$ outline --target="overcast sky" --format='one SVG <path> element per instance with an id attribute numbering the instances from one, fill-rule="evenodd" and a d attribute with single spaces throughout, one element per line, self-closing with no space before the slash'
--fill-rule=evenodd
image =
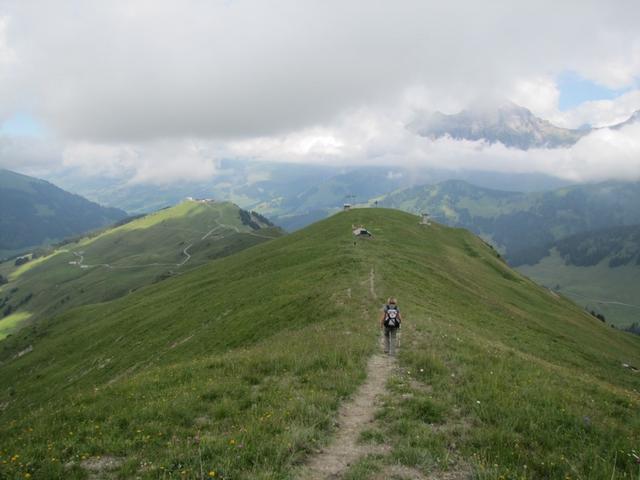
<path id="1" fill-rule="evenodd" d="M 609 125 L 623 120 L 640 107 L 640 4 L 639 0 L 431 1 L 322 0 L 262 1 L 225 0 L 71 1 L 0 1 L 0 166 L 22 171 L 46 171 L 74 165 L 99 176 L 128 171 L 136 181 L 165 182 L 177 179 L 201 179 L 214 175 L 218 159 L 235 157 L 307 163 L 417 165 L 543 172 L 579 180 L 640 177 L 640 124 L 617 131 L 595 131 L 570 149 L 517 151 L 497 145 L 419 138 L 404 127 L 420 112 L 436 110 L 452 113 L 478 101 L 490 102 L 508 98 L 560 126 Z"/>

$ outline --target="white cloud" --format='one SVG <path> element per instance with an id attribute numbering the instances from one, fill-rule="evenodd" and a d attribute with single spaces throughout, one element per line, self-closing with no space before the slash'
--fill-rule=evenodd
<path id="1" fill-rule="evenodd" d="M 588 101 L 566 112 L 558 112 L 552 117 L 559 125 L 571 127 L 578 127 L 585 124 L 590 124 L 595 127 L 601 127 L 613 125 L 620 123 L 628 119 L 635 111 L 640 110 L 640 89 L 632 90 L 612 100 L 606 100 Z"/>
<path id="2" fill-rule="evenodd" d="M 564 126 L 616 123 L 640 106 L 638 89 L 612 101 L 589 102 L 567 113 L 557 109 L 559 93 L 554 80 L 562 71 L 574 71 L 588 79 L 617 88 L 634 87 L 640 75 L 640 3 L 635 0 L 497 1 L 352 0 L 347 2 L 280 0 L 265 2 L 257 0 L 153 0 L 127 1 L 69 0 L 57 2 L 7 0 L 0 18 L 0 120 L 10 109 L 30 111 L 52 131 L 53 139 L 32 139 L 33 146 L 0 138 L 0 164 L 11 168 L 60 165 L 80 167 L 90 174 L 115 175 L 126 171 L 133 182 L 161 183 L 214 176 L 218 159 L 239 156 L 265 160 L 340 164 L 421 165 L 539 171 L 575 178 L 607 177 L 637 172 L 638 155 L 631 131 L 592 134 L 570 149 L 521 152 L 475 142 L 431 141 L 411 134 L 403 127 L 414 112 L 425 109 L 455 112 L 470 102 L 505 96 Z M 598 156 L 608 167 L 597 168 Z"/>
<path id="3" fill-rule="evenodd" d="M 550 0 L 528 1 L 495 0 L 489 4 L 468 0 L 437 1 L 403 0 L 396 2 L 357 0 L 347 2 L 280 0 L 275 2 L 175 0 L 127 2 L 123 1 L 69 0 L 60 2 L 6 1 L 6 49 L 14 52 L 22 67 L 13 69 L 15 96 L 34 100 L 37 111 L 58 133 L 73 140 L 134 141 L 171 137 L 226 137 L 263 136 L 328 122 L 347 109 L 389 100 L 415 85 L 423 86 L 432 98 L 478 99 L 512 90 L 525 79 L 549 78 L 568 68 L 610 85 L 627 86 L 640 76 L 640 5 L 637 1 L 603 2 L 596 0 L 554 1 Z"/>
<path id="4" fill-rule="evenodd" d="M 619 130 L 602 129 L 594 131 L 569 148 L 520 150 L 506 147 L 500 143 L 492 144 L 481 141 L 455 140 L 447 137 L 434 140 L 416 135 L 406 128 L 404 123 L 377 112 L 359 111 L 343 117 L 337 126 L 320 130 L 316 128 L 281 137 L 237 142 L 230 146 L 230 153 L 268 161 L 279 161 L 341 165 L 350 164 L 361 164 L 418 168 L 430 167 L 525 173 L 543 173 L 575 181 L 591 181 L 607 179 L 640 180 L 640 124 L 629 125 Z M 317 152 L 300 151 L 296 145 L 312 143 L 319 136 L 333 139 L 332 145 L 340 146 Z"/>
<path id="5" fill-rule="evenodd" d="M 128 175 L 130 184 L 144 183 L 157 184 L 166 184 L 182 181 L 203 181 L 210 178 L 216 173 L 217 162 L 208 143 L 195 140 L 160 140 L 134 144 L 100 144 L 85 142 L 71 143 L 63 150 L 63 166 L 78 169 L 88 174 L 115 177 Z"/>

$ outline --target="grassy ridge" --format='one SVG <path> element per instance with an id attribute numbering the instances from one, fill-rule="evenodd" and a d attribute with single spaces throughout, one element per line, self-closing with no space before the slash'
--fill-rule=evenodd
<path id="1" fill-rule="evenodd" d="M 377 426 L 365 436 L 364 441 L 387 440 L 394 448 L 389 456 L 369 458 L 354 467 L 350 478 L 364 478 L 394 462 L 429 472 L 460 469 L 481 478 L 610 478 L 637 478 L 639 468 L 631 454 L 640 442 L 640 377 L 620 363 L 640 364 L 640 339 L 603 326 L 569 301 L 556 297 L 507 267 L 484 242 L 462 230 L 419 226 L 416 216 L 390 210 L 364 209 L 342 213 L 294 234 L 249 249 L 115 301 L 77 309 L 6 342 L 0 369 L 0 436 L 3 440 L 2 476 L 87 477 L 81 463 L 100 455 L 118 459 L 120 476 L 150 478 L 212 477 L 254 479 L 289 478 L 306 455 L 326 442 L 338 404 L 362 382 L 367 358 L 375 349 L 377 310 L 386 295 L 397 295 L 405 316 L 399 371 L 395 373 Z M 355 246 L 350 231 L 353 223 L 364 223 L 376 236 Z M 371 298 L 367 277 L 373 268 L 377 298 Z M 11 357 L 31 344 L 34 351 L 15 359 Z"/>
<path id="2" fill-rule="evenodd" d="M 106 208 L 63 190 L 45 181 L 23 175 L 0 168 L 0 257 L 10 256 L 30 248 L 111 224 L 125 217 L 126 212 L 113 208 Z"/>
<path id="3" fill-rule="evenodd" d="M 340 401 L 362 377 L 367 355 L 371 353 L 373 334 L 363 316 L 372 304 L 365 281 L 369 271 L 352 247 L 349 232 L 342 223 L 316 227 L 277 243 L 258 246 L 108 304 L 81 308 L 45 325 L 22 343 L 35 342 L 34 351 L 1 367 L 0 383 L 12 387 L 3 391 L 1 403 L 9 402 L 2 414 L 3 450 L 20 456 L 23 466 L 10 461 L 6 475 L 29 472 L 34 475 L 83 479 L 82 457 L 104 454 L 127 458 L 120 471 L 126 478 L 136 473 L 146 478 L 196 476 L 201 467 L 228 478 L 281 478 L 331 428 L 331 417 Z M 75 462 L 72 468 L 64 470 L 68 462 Z"/>
<path id="4" fill-rule="evenodd" d="M 241 221 L 239 208 L 231 203 L 200 203 L 188 201 L 175 207 L 154 213 L 91 237 L 87 237 L 61 247 L 50 255 L 27 263 L 10 272 L 4 267 L 10 282 L 0 288 L 0 302 L 11 306 L 14 311 L 29 312 L 34 318 L 59 314 L 72 307 L 107 301 L 120 297 L 142 286 L 182 273 L 218 257 L 222 257 L 280 235 L 279 230 L 257 220 L 256 225 L 263 227 L 256 231 Z M 2 327 L 9 321 L 0 319 L 0 330 L 9 333 L 14 330 Z"/>

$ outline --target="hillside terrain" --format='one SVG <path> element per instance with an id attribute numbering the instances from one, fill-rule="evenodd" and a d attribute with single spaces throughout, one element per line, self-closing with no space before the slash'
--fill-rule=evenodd
<path id="1" fill-rule="evenodd" d="M 467 228 L 489 241 L 512 261 L 524 250 L 528 256 L 537 248 L 544 250 L 552 242 L 577 233 L 613 226 L 640 224 L 640 182 L 610 182 L 576 185 L 548 191 L 526 193 L 486 189 L 462 181 L 447 181 L 434 185 L 423 185 L 401 190 L 378 199 L 379 205 L 403 210 L 414 213 L 428 212 L 435 220 L 454 226 Z"/>
<path id="2" fill-rule="evenodd" d="M 564 294 L 589 310 L 604 315 L 608 322 L 621 326 L 628 326 L 634 323 L 640 323 L 640 303 L 638 299 L 640 295 L 640 225 L 615 227 L 573 235 L 541 248 L 537 248 L 527 252 L 521 252 L 513 261 L 520 271 L 538 282 Z"/>
<path id="3" fill-rule="evenodd" d="M 90 236 L 69 240 L 45 256 L 16 267 L 13 260 L 0 265 L 0 274 L 9 281 L 0 287 L 0 339 L 26 323 L 45 316 L 53 316 L 73 307 L 107 301 L 123 296 L 145 285 L 158 282 L 175 275 L 179 275 L 213 259 L 225 256 L 281 235 L 281 231 L 262 216 L 244 211 L 229 202 L 186 201 L 177 206 L 134 219 L 114 228 L 110 228 Z"/>
<path id="4" fill-rule="evenodd" d="M 126 213 L 119 209 L 102 207 L 79 196 L 67 192 L 47 182 L 6 170 L 0 168 L 0 258 L 45 243 L 51 243 L 69 236 L 80 234 L 115 222 L 126 217 Z"/>
<path id="5" fill-rule="evenodd" d="M 340 406 L 365 382 L 368 360 L 378 349 L 378 310 L 388 295 L 397 296 L 405 318 L 397 366 L 390 363 L 385 392 L 376 404 L 375 420 L 356 436 L 363 452 L 342 476 L 349 479 L 404 478 L 546 478 L 637 478 L 640 437 L 640 374 L 631 367 L 640 365 L 640 337 L 612 330 L 563 297 L 541 287 L 509 268 L 485 242 L 466 231 L 434 224 L 422 227 L 414 215 L 387 209 L 353 209 L 294 233 L 247 249 L 110 302 L 76 308 L 24 330 L 0 343 L 0 436 L 3 440 L 0 476 L 10 478 L 85 478 L 99 476 L 157 478 L 286 479 L 303 476 L 309 461 L 341 434 L 344 425 L 334 424 Z M 366 225 L 374 238 L 354 240 L 351 231 L 354 224 Z"/>
<path id="6" fill-rule="evenodd" d="M 528 192 L 567 186 L 572 182 L 542 174 L 491 172 L 472 170 L 455 171 L 426 167 L 420 168 L 346 167 L 257 162 L 235 159 L 220 161 L 219 168 L 213 177 L 206 180 L 175 182 L 165 185 L 131 183 L 131 175 L 126 172 L 114 177 L 87 177 L 86 172 L 66 169 L 50 177 L 51 181 L 102 204 L 121 208 L 133 214 L 147 213 L 177 203 L 186 197 L 211 198 L 230 201 L 245 209 L 258 211 L 288 231 L 292 231 L 324 218 L 341 208 L 344 203 L 360 203 L 400 188 L 429 183 L 433 184 L 452 178 L 467 181 L 486 188 Z"/>

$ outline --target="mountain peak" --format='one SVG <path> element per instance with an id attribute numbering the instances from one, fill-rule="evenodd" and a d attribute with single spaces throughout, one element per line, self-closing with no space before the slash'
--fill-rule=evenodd
<path id="1" fill-rule="evenodd" d="M 420 116 L 408 125 L 409 129 L 421 136 L 435 138 L 448 137 L 459 140 L 485 141 L 489 143 L 501 143 L 508 147 L 524 150 L 531 148 L 549 148 L 566 147 L 572 145 L 587 132 L 586 131 L 565 129 L 553 125 L 548 121 L 538 118 L 530 110 L 507 100 L 491 105 L 484 103 L 476 104 L 456 114 L 445 114 L 437 112 Z"/>

